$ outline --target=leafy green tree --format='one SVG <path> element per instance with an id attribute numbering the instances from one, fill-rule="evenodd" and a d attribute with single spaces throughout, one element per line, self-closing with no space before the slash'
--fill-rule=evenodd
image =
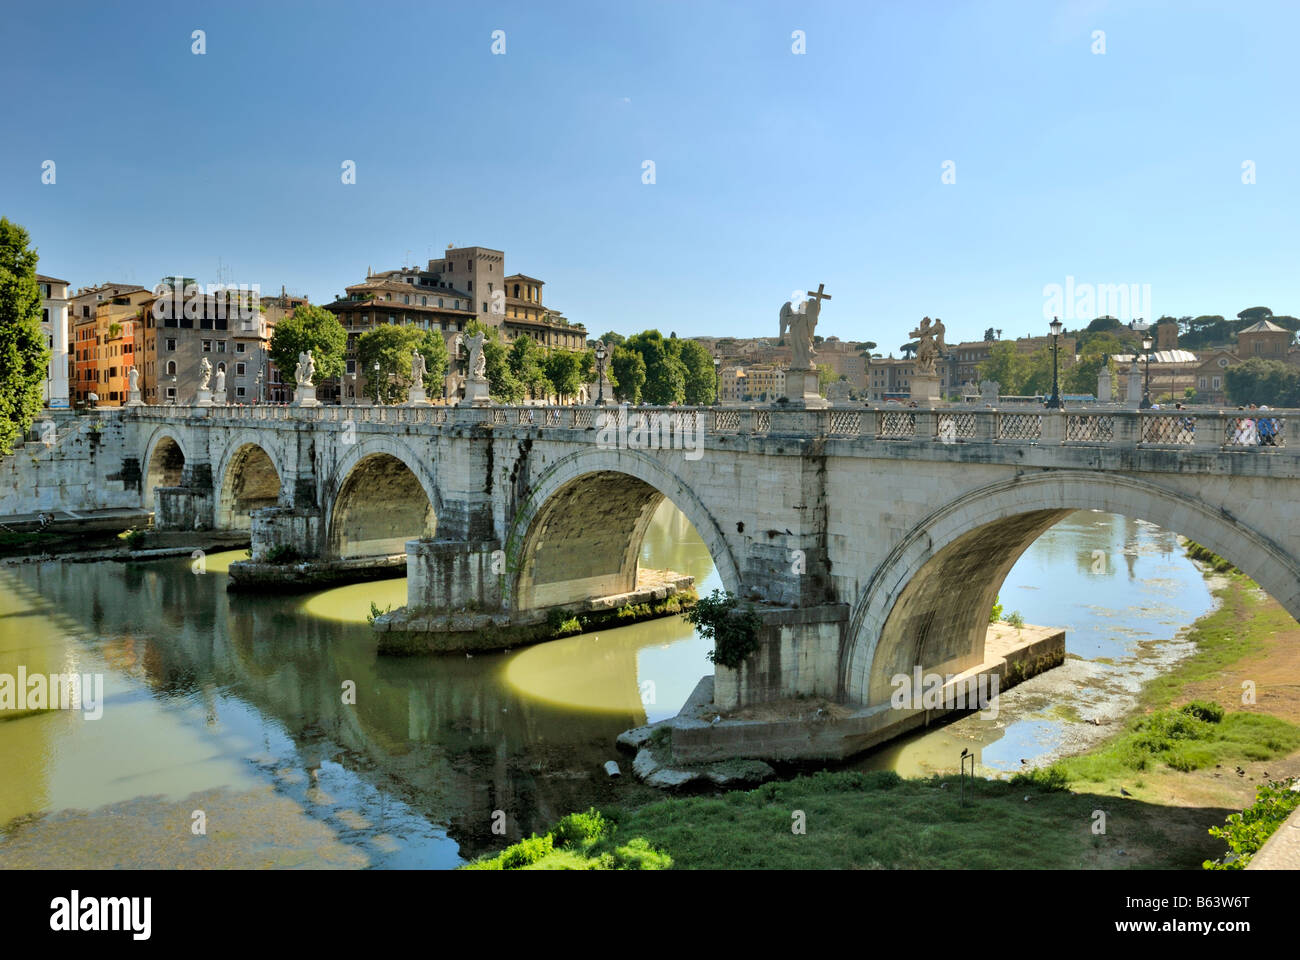
<path id="1" fill-rule="evenodd" d="M 990 349 L 989 357 L 979 365 L 977 376 L 980 381 L 989 380 L 999 382 L 1001 394 L 1011 396 L 1020 395 L 1028 372 L 1028 358 L 1017 350 L 1015 344 L 1010 341 L 997 341 Z"/>
<path id="2" fill-rule="evenodd" d="M 296 308 L 292 314 L 277 322 L 269 347 L 270 357 L 279 370 L 283 381 L 291 390 L 297 387 L 295 375 L 300 353 L 311 350 L 315 365 L 314 384 L 319 384 L 328 379 L 340 376 L 345 368 L 344 356 L 347 339 L 346 332 L 336 315 L 319 306 L 304 304 Z"/>
<path id="3" fill-rule="evenodd" d="M 562 402 L 566 398 L 576 395 L 582 383 L 582 355 L 568 350 L 556 349 L 546 353 L 544 367 L 547 378 L 553 386 L 554 391 Z"/>
<path id="4" fill-rule="evenodd" d="M 25 229 L 5 218 L 0 218 L 0 454 L 10 454 L 16 440 L 24 434 L 43 406 L 43 381 L 47 377 L 50 354 L 41 326 L 41 294 L 36 277 L 37 253 L 29 247 L 30 237 Z"/>
<path id="5" fill-rule="evenodd" d="M 1249 325 L 1272 317 L 1272 312 L 1270 308 L 1262 306 L 1258 306 L 1245 309 L 1237 314 L 1237 319 L 1248 321 Z"/>
<path id="6" fill-rule="evenodd" d="M 644 402 L 659 405 L 667 405 L 684 402 L 685 394 L 686 369 L 678 354 L 680 342 L 673 339 L 665 340 L 657 330 L 648 330 L 627 339 L 625 346 L 641 355 L 645 368 L 645 380 L 641 392 Z"/>
<path id="7" fill-rule="evenodd" d="M 1289 407 L 1300 406 L 1300 370 L 1280 361 L 1252 358 L 1225 371 L 1225 388 L 1230 401 L 1239 405 L 1252 403 L 1277 407 Z"/>
<path id="8" fill-rule="evenodd" d="M 826 389 L 828 385 L 840 379 L 840 375 L 833 368 L 828 365 L 819 365 L 817 368 L 819 392 L 822 396 L 826 396 Z"/>
<path id="9" fill-rule="evenodd" d="M 679 357 L 685 369 L 684 402 L 689 405 L 711 405 L 716 402 L 717 373 L 712 356 L 703 345 L 693 340 L 679 340 Z"/>
<path id="10" fill-rule="evenodd" d="M 357 361 L 366 380 L 366 394 L 377 403 L 396 403 L 405 401 L 412 382 L 412 351 L 419 350 L 425 359 L 426 373 L 422 386 L 430 393 L 440 394 L 448 360 L 448 352 L 440 332 L 404 325 L 385 325 L 378 326 L 362 335 L 357 342 Z M 376 375 L 375 364 L 380 367 Z"/>
<path id="11" fill-rule="evenodd" d="M 511 371 L 532 400 L 544 399 L 554 392 L 554 386 L 545 371 L 546 351 L 531 337 L 523 335 L 516 338 L 508 349 L 508 363 Z"/>
<path id="12" fill-rule="evenodd" d="M 642 356 L 639 352 L 623 346 L 614 347 L 613 355 L 609 360 L 611 371 L 611 381 L 616 384 L 615 395 L 619 401 L 635 404 L 640 402 L 642 392 L 646 379 L 646 365 Z"/>
<path id="13" fill-rule="evenodd" d="M 607 348 L 611 350 L 616 346 L 623 344 L 625 341 L 625 336 L 613 331 L 608 331 L 598 339 L 604 342 Z"/>

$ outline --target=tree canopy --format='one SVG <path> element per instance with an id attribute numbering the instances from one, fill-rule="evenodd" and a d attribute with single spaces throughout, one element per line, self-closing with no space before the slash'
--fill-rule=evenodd
<path id="1" fill-rule="evenodd" d="M 297 307 L 292 314 L 281 319 L 276 325 L 268 349 L 271 359 L 280 371 L 281 379 L 291 390 L 297 387 L 295 375 L 300 354 L 310 350 L 315 364 L 314 384 L 318 384 L 327 379 L 342 376 L 345 367 L 344 356 L 347 339 L 346 331 L 335 314 L 319 306 L 304 304 Z"/>
<path id="2" fill-rule="evenodd" d="M 29 245 L 30 237 L 25 229 L 5 218 L 0 218 L 0 453 L 10 453 L 16 440 L 24 434 L 43 406 L 43 383 L 48 373 L 50 354 L 41 326 L 41 293 L 36 277 L 37 253 Z"/>
<path id="3" fill-rule="evenodd" d="M 448 351 L 439 330 L 425 330 L 412 326 L 383 324 L 361 335 L 357 343 L 357 361 L 367 382 L 366 393 L 375 403 L 398 403 L 406 400 L 412 381 L 412 350 L 419 350 L 424 357 L 426 372 L 422 386 L 429 394 L 440 395 L 448 361 Z M 377 376 L 374 368 L 377 363 L 379 367 Z"/>

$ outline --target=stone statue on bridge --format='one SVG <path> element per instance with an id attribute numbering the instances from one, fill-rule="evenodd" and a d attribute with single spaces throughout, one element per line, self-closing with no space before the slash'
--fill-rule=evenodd
<path id="1" fill-rule="evenodd" d="M 786 374 L 786 403 L 802 407 L 823 407 L 829 404 L 820 394 L 820 386 L 813 359 L 815 330 L 819 317 L 821 301 L 832 299 L 824 290 L 824 284 L 820 284 L 817 291 L 808 291 L 808 299 L 800 303 L 797 309 L 788 300 L 782 307 L 780 313 L 780 337 L 786 338 L 791 348 L 792 362 Z"/>
<path id="2" fill-rule="evenodd" d="M 200 375 L 198 387 L 199 391 L 208 391 L 212 375 L 212 366 L 207 357 L 202 357 L 200 363 Z"/>
<path id="3" fill-rule="evenodd" d="M 425 359 L 422 354 L 418 349 L 413 349 L 411 357 L 411 379 L 413 386 L 423 387 L 425 378 L 427 373 L 427 367 Z"/>
<path id="4" fill-rule="evenodd" d="M 487 335 L 481 331 L 475 335 L 463 338 L 469 352 L 469 374 L 465 382 L 465 397 L 463 403 L 473 406 L 485 406 L 491 403 L 490 388 L 486 375 L 486 363 L 483 347 Z"/>
<path id="5" fill-rule="evenodd" d="M 792 357 L 791 370 L 813 370 L 815 367 L 812 359 L 815 355 L 814 344 L 815 329 L 818 321 L 821 301 L 831 299 L 830 295 L 824 294 L 824 284 L 820 284 L 817 292 L 808 291 L 809 299 L 801 302 L 796 309 L 789 300 L 782 307 L 780 313 L 780 338 L 786 338 L 788 331 Z"/>
<path id="6" fill-rule="evenodd" d="M 935 374 L 937 359 L 946 348 L 944 340 L 945 327 L 937 317 L 932 323 L 930 318 L 924 317 L 917 329 L 909 332 L 909 336 L 918 340 L 916 355 L 916 374 L 931 375 Z"/>
<path id="7" fill-rule="evenodd" d="M 310 349 L 304 352 L 300 353 L 295 372 L 295 380 L 298 385 L 313 386 L 315 370 L 315 362 Z"/>

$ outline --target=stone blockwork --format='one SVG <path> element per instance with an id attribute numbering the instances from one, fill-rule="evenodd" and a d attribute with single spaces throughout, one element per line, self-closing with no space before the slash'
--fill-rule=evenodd
<path id="1" fill-rule="evenodd" d="M 838 645 L 824 620 L 791 623 L 737 686 L 737 697 L 833 688 L 838 701 L 877 707 L 892 673 L 910 665 L 953 672 L 985 659 L 985 616 L 1006 571 L 1040 532 L 1071 509 L 1097 509 L 1147 519 L 1198 541 L 1243 568 L 1294 615 L 1300 615 L 1300 524 L 1293 521 L 1300 485 L 1299 413 L 1273 410 L 1269 446 L 1261 446 L 1255 421 L 1228 413 L 1100 410 L 1056 412 L 962 408 L 794 410 L 790 409 L 398 408 L 141 407 L 115 413 L 93 453 L 70 455 L 67 472 L 107 486 L 88 497 L 110 497 L 138 478 L 132 506 L 152 505 L 159 489 L 167 505 L 160 515 L 166 522 L 235 525 L 234 513 L 271 499 L 270 463 L 279 479 L 276 507 L 302 519 L 291 538 L 324 562 L 392 550 L 400 554 L 411 539 L 459 542 L 470 560 L 485 541 L 502 544 L 506 572 L 497 575 L 501 609 L 514 616 L 625 585 L 634 571 L 646 519 L 659 497 L 674 501 L 708 545 L 725 589 L 775 611 L 848 608 Z M 491 596 L 478 559 L 448 567 L 462 582 L 441 588 L 443 596 Z M 659 447 L 632 444 L 639 432 L 598 430 L 598 416 L 658 424 Z M 44 482 L 28 500 L 14 490 L 11 510 L 53 495 Z M 254 542 L 285 531 L 253 520 Z M 257 477 L 238 476 L 256 464 Z"/>
<path id="2" fill-rule="evenodd" d="M 45 411 L 11 455 L 0 460 L 0 517 L 56 511 L 82 512 L 102 509 L 137 508 L 141 505 L 141 457 L 127 437 L 136 433 L 134 425 L 128 427 L 116 410 L 84 415 L 59 411 Z"/>

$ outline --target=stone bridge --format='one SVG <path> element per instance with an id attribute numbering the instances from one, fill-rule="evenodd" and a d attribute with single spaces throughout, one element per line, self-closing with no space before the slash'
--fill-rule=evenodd
<path id="1" fill-rule="evenodd" d="M 719 702 L 742 703 L 808 693 L 867 708 L 888 702 L 892 676 L 914 670 L 956 675 L 984 664 L 989 610 L 1007 573 L 1031 542 L 1072 510 L 1092 509 L 1145 519 L 1194 539 L 1238 565 L 1292 613 L 1300 617 L 1300 531 L 1293 504 L 1300 500 L 1300 465 L 1288 429 L 1295 412 L 1271 411 L 1263 445 L 1252 414 L 1180 411 L 1034 411 L 952 407 L 937 409 L 763 408 L 421 407 L 140 407 L 119 412 L 126 475 L 139 476 L 141 503 L 154 504 L 159 527 L 251 528 L 254 562 L 278 550 L 322 564 L 405 557 L 411 610 L 466 610 L 524 620 L 636 589 L 642 534 L 664 497 L 684 513 L 709 548 L 725 589 L 760 605 L 766 647 L 740 673 L 718 668 Z"/>

